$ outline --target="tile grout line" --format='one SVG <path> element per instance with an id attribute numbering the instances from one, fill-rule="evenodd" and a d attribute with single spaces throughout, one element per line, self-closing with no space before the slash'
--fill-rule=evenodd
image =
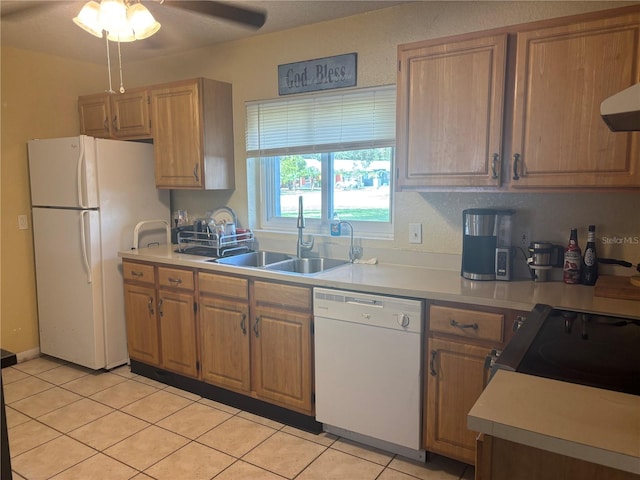
<path id="1" fill-rule="evenodd" d="M 143 474 L 155 479 L 155 477 L 145 472 L 150 468 L 191 444 L 198 444 L 230 457 L 234 460 L 212 478 L 216 478 L 238 462 L 243 462 L 282 478 L 289 478 L 269 469 L 246 460 L 246 456 L 279 432 L 316 445 L 323 447 L 322 451 L 312 459 L 297 473 L 290 479 L 295 479 L 302 475 L 310 466 L 329 450 L 336 451 L 354 458 L 380 466 L 382 470 L 375 478 L 379 478 L 387 470 L 395 471 L 419 480 L 420 478 L 400 470 L 395 469 L 391 465 L 394 459 L 398 458 L 398 455 L 393 454 L 385 464 L 376 462 L 354 453 L 341 450 L 335 447 L 342 437 L 337 436 L 327 444 L 307 438 L 301 435 L 296 435 L 295 426 L 293 432 L 285 431 L 287 425 L 276 422 L 279 426 L 275 429 L 273 426 L 242 415 L 244 412 L 259 417 L 260 416 L 235 408 L 233 413 L 201 401 L 210 399 L 193 394 L 184 395 L 168 390 L 169 386 L 160 387 L 135 379 L 140 376 L 133 377 L 129 375 L 108 371 L 100 373 L 111 373 L 122 378 L 122 381 L 86 395 L 82 393 L 75 392 L 63 386 L 68 383 L 86 377 L 89 373 L 61 384 L 56 384 L 37 376 L 43 373 L 69 364 L 65 363 L 51 366 L 50 368 L 32 373 L 17 369 L 21 373 L 28 376 L 22 379 L 11 382 L 7 385 L 32 377 L 51 385 L 49 388 L 23 398 L 15 400 L 12 404 L 39 394 L 57 387 L 79 396 L 80 398 L 37 417 L 24 413 L 8 404 L 13 410 L 45 427 L 49 428 L 59 434 L 57 437 L 20 453 L 16 458 L 32 450 L 62 437 L 67 438 L 91 449 L 93 454 L 60 472 L 53 474 L 58 475 L 100 454 L 130 468 L 136 472 L 133 476 Z M 169 453 L 143 470 L 139 469 L 105 453 L 105 450 L 118 444 L 147 429 L 151 426 L 155 426 L 169 433 L 182 437 L 188 443 Z M 201 442 L 199 439 L 235 417 L 272 429 L 271 434 L 238 457 Z M 146 423 L 145 427 L 133 433 L 102 449 L 97 449 L 71 436 L 73 432 L 93 422 L 101 419 L 116 412 L 118 412 Z M 157 424 L 195 404 L 203 405 L 231 416 L 202 433 L 197 438 L 192 438 Z M 74 428 L 68 432 L 64 432 L 43 422 L 39 418 L 81 401 L 83 399 L 87 399 L 105 406 L 111 409 L 111 411 Z M 121 410 L 128 406 L 162 391 L 191 401 L 177 410 L 153 422 Z M 156 390 L 121 406 L 115 407 L 90 397 L 99 393 L 122 384 L 130 380 L 155 388 Z M 458 479 L 463 480 L 465 476 L 473 467 L 465 464 Z M 191 395 L 199 398 L 194 399 Z M 13 428 L 22 424 L 17 424 Z"/>

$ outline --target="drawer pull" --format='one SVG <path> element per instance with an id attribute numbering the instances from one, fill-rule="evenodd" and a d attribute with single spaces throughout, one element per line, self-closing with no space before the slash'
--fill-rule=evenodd
<path id="1" fill-rule="evenodd" d="M 435 369 L 435 359 L 437 355 L 438 351 L 439 350 L 433 350 L 431 351 L 430 368 L 430 373 L 432 376 L 436 376 L 437 374 L 436 370 Z"/>
<path id="2" fill-rule="evenodd" d="M 242 319 L 240 323 L 240 326 L 242 330 L 243 335 L 245 335 L 247 334 L 246 321 L 246 314 L 242 314 Z"/>
<path id="3" fill-rule="evenodd" d="M 468 329 L 470 328 L 474 330 L 478 330 L 478 328 L 479 328 L 477 323 L 469 324 L 462 324 L 452 319 L 450 319 L 450 325 L 457 328 L 464 329 Z"/>
<path id="4" fill-rule="evenodd" d="M 524 323 L 524 322 L 526 319 L 526 317 L 522 316 L 518 316 L 514 322 L 512 328 L 513 331 L 516 332 L 521 328 Z"/>
<path id="5" fill-rule="evenodd" d="M 169 277 L 168 280 L 170 283 L 174 283 L 178 285 L 182 283 L 182 280 L 179 278 L 173 278 Z"/>
<path id="6" fill-rule="evenodd" d="M 153 297 L 149 297 L 148 306 L 149 313 L 152 315 L 154 314 L 154 310 L 153 305 L 154 302 Z"/>
<path id="7" fill-rule="evenodd" d="M 140 278 L 144 276 L 144 273 L 140 271 L 131 271 L 131 275 L 134 277 Z"/>

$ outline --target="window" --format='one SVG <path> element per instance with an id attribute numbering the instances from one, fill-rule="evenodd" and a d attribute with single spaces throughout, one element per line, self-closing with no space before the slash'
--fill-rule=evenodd
<path id="1" fill-rule="evenodd" d="M 335 213 L 341 220 L 351 221 L 357 233 L 388 237 L 392 232 L 392 179 L 395 138 L 395 86 L 386 86 L 325 94 L 247 103 L 247 154 L 251 167 L 258 172 L 256 214 L 259 218 L 259 228 L 280 230 L 295 229 L 298 209 L 298 197 L 303 196 L 306 224 L 309 232 L 329 233 L 328 223 Z"/>

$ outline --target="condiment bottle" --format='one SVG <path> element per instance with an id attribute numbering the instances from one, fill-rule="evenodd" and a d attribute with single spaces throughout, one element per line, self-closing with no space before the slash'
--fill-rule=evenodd
<path id="1" fill-rule="evenodd" d="M 594 286 L 598 278 L 598 261 L 596 252 L 595 235 L 595 225 L 589 225 L 588 230 L 588 236 L 582 264 L 582 284 Z"/>
<path id="2" fill-rule="evenodd" d="M 581 279 L 580 273 L 582 260 L 581 250 L 578 245 L 577 234 L 577 229 L 572 227 L 570 235 L 569 243 L 565 250 L 563 268 L 563 277 L 564 283 L 571 284 L 579 284 Z"/>

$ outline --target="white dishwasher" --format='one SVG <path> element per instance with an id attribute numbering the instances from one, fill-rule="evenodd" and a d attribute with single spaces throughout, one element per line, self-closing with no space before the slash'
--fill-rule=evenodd
<path id="1" fill-rule="evenodd" d="M 426 454 L 421 448 L 422 354 L 423 301 L 321 288 L 314 288 L 315 368 L 316 419 L 324 424 L 325 431 L 414 459 L 425 460 Z"/>

